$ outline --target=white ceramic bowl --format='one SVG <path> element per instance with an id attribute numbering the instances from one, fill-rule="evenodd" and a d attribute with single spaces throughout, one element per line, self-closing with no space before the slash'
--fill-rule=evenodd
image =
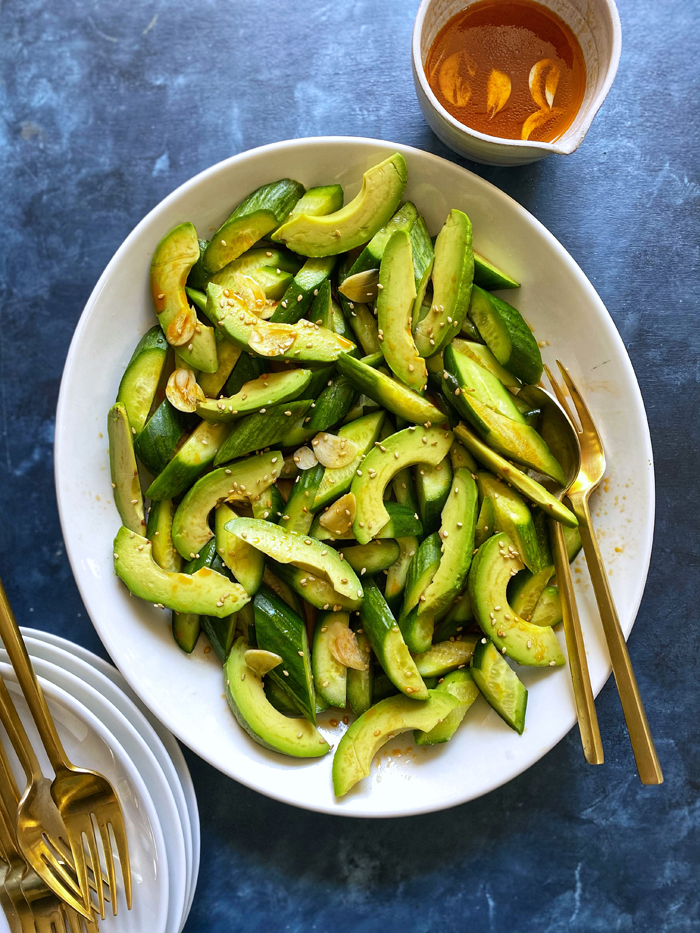
<path id="1" fill-rule="evenodd" d="M 116 253 L 97 284 L 78 325 L 66 363 L 57 412 L 55 458 L 57 496 L 67 552 L 88 612 L 110 655 L 141 699 L 182 741 L 217 768 L 258 791 L 294 805 L 337 814 L 380 817 L 430 812 L 478 797 L 522 772 L 555 745 L 576 722 L 568 670 L 519 670 L 530 691 L 526 732 L 520 738 L 483 704 L 477 705 L 449 745 L 390 759 L 341 802 L 332 795 L 330 756 L 306 764 L 271 753 L 252 742 L 227 710 L 220 664 L 201 642 L 192 656 L 184 655 L 173 642 L 168 614 L 130 595 L 112 572 L 112 541 L 120 522 L 112 500 L 107 453 L 106 416 L 135 343 L 154 321 L 148 290 L 148 270 L 153 247 L 168 229 L 188 218 L 208 237 L 243 197 L 262 183 L 289 175 L 308 185 L 340 182 L 349 200 L 358 191 L 363 171 L 395 151 L 403 153 L 409 166 L 406 194 L 423 211 L 430 233 L 437 233 L 450 208 L 464 209 L 473 220 L 475 248 L 522 282 L 522 289 L 508 294 L 547 345 L 543 352 L 548 364 L 561 357 L 582 389 L 602 433 L 610 463 L 607 485 L 593 506 L 623 631 L 630 631 L 641 599 L 651 550 L 654 509 L 652 450 L 640 391 L 622 341 L 595 290 L 569 254 L 531 214 L 494 186 L 448 161 L 409 147 L 369 139 L 328 137 L 278 143 L 238 155 L 203 172 L 172 193 L 139 224 Z M 611 670 L 586 573 L 575 573 L 593 687 L 599 692 Z M 329 728 L 326 718 L 322 731 L 336 743 L 343 727 Z M 396 747 L 405 749 L 411 741 L 397 738 Z"/>
<path id="2" fill-rule="evenodd" d="M 569 128 L 557 141 L 551 143 L 505 139 L 487 135 L 467 127 L 452 116 L 440 103 L 429 85 L 424 68 L 430 48 L 438 32 L 451 18 L 469 6 L 475 0 L 422 0 L 415 20 L 412 42 L 412 55 L 414 82 L 420 106 L 427 121 L 438 137 L 457 153 L 480 163 L 509 166 L 525 164 L 542 159 L 553 153 L 570 154 L 579 147 L 611 87 L 617 71 L 621 50 L 621 29 L 619 15 L 614 0 L 537 0 L 566 22 L 579 40 L 586 64 L 586 89 L 580 110 Z"/>

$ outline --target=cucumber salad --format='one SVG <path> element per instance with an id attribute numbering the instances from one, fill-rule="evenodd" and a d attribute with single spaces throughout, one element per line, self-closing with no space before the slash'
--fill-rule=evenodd
<path id="1" fill-rule="evenodd" d="M 306 189 L 294 179 L 275 180 L 251 193 L 207 242 L 188 221 L 174 228 L 157 244 L 149 272 L 156 323 L 137 344 L 107 418 L 112 488 L 122 524 L 113 543 L 114 570 L 133 594 L 169 611 L 174 641 L 190 654 L 203 633 L 222 664 L 230 711 L 254 741 L 294 758 L 318 758 L 333 749 L 317 728 L 317 714 L 330 708 L 348 727 L 333 753 L 333 787 L 339 798 L 369 774 L 373 757 L 387 740 L 410 730 L 418 746 L 449 742 L 480 694 L 519 735 L 524 730 L 527 696 L 517 665 L 556 668 L 565 662 L 553 629 L 562 617 L 547 528 L 552 519 L 562 524 L 571 561 L 581 547 L 576 518 L 535 476 L 564 484 L 563 469 L 538 429 L 540 412 L 534 392 L 543 368 L 538 344 L 520 312 L 492 292 L 518 288 L 518 282 L 473 250 L 471 220 L 453 208 L 439 231 L 430 231 L 413 202 L 403 201 L 408 169 L 398 153 L 366 171 L 359 194 L 346 205 L 340 184 Z"/>

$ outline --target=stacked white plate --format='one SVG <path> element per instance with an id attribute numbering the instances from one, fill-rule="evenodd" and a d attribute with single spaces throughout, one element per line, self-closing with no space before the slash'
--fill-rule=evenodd
<path id="1" fill-rule="evenodd" d="M 99 770 L 112 782 L 122 802 L 129 843 L 134 905 L 128 912 L 121 891 L 117 916 L 108 915 L 98 926 L 107 933 L 181 933 L 193 900 L 199 866 L 200 844 L 198 807 L 189 771 L 177 741 L 141 703 L 116 668 L 85 649 L 59 637 L 38 630 L 22 628 L 25 642 L 68 756 L 77 765 Z M 0 650 L 0 670 L 40 759 L 48 767 L 34 724 L 4 650 Z M 4 917 L 0 912 L 0 933 L 10 932 Z M 16 771 L 20 788 L 26 786 L 23 772 Z"/>

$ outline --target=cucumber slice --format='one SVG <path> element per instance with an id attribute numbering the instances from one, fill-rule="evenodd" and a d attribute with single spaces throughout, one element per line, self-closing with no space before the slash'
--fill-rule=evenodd
<path id="1" fill-rule="evenodd" d="M 338 612 L 325 612 L 318 615 L 314 635 L 312 658 L 312 665 L 315 688 L 318 693 L 328 705 L 343 709 L 346 705 L 347 682 L 349 669 L 337 661 L 330 650 L 330 639 L 332 635 L 331 626 L 336 623 L 349 627 L 350 614 Z"/>
<path id="2" fill-rule="evenodd" d="M 443 378 L 446 388 L 454 394 L 456 385 L 460 390 L 460 394 L 467 393 L 500 414 L 520 424 L 525 424 L 525 419 L 521 413 L 512 394 L 508 391 L 500 380 L 487 369 L 467 355 L 459 352 L 451 344 L 446 347 L 443 354 L 443 366 L 452 379 Z"/>
<path id="3" fill-rule="evenodd" d="M 427 537 L 420 545 L 409 566 L 404 593 L 404 601 L 402 615 L 407 613 L 417 606 L 421 596 L 429 584 L 438 568 L 441 557 L 441 540 L 437 532 Z"/>
<path id="4" fill-rule="evenodd" d="M 338 184 L 319 186 L 308 189 L 297 202 L 291 212 L 292 217 L 302 214 L 310 216 L 323 216 L 338 211 L 343 206 L 344 196 L 342 186 Z"/>
<path id="5" fill-rule="evenodd" d="M 172 611 L 172 631 L 173 637 L 177 645 L 187 654 L 191 654 L 196 646 L 201 630 L 201 618 L 199 614 L 195 613 L 180 613 Z"/>
<path id="6" fill-rule="evenodd" d="M 221 501 L 232 501 L 247 504 L 274 482 L 278 464 L 282 464 L 282 454 L 276 450 L 242 460 L 228 467 L 215 470 L 198 480 L 181 501 L 174 516 L 172 532 L 174 545 L 185 559 L 197 554 L 213 535 L 209 525 L 209 514 Z"/>
<path id="7" fill-rule="evenodd" d="M 384 670 L 396 687 L 403 693 L 417 700 L 426 699 L 428 692 L 405 643 L 399 627 L 380 591 L 372 579 L 365 584 L 363 601 L 359 611 L 361 624 L 373 650 Z"/>
<path id="8" fill-rule="evenodd" d="M 306 390 L 312 378 L 311 370 L 304 369 L 294 369 L 285 371 L 264 374 L 244 384 L 239 392 L 232 396 L 219 399 L 208 398 L 197 405 L 197 413 L 205 420 L 212 422 L 228 422 L 237 420 L 248 414 L 259 411 L 271 411 L 270 406 L 278 405 L 296 398 Z"/>
<path id="9" fill-rule="evenodd" d="M 464 630 L 473 620 L 473 614 L 468 592 L 465 592 L 458 597 L 450 608 L 442 621 L 436 628 L 433 638 L 434 644 L 444 641 L 455 639 L 463 635 Z"/>
<path id="10" fill-rule="evenodd" d="M 479 695 L 479 690 L 475 683 L 470 670 L 458 670 L 447 675 L 435 689 L 438 692 L 446 692 L 457 698 L 459 703 L 447 716 L 443 721 L 427 732 L 417 730 L 413 733 L 415 741 L 418 746 L 441 744 L 450 740 L 463 720 L 468 710 Z"/>
<path id="11" fill-rule="evenodd" d="M 229 425 L 201 422 L 165 468 L 153 481 L 146 492 L 147 497 L 153 500 L 158 500 L 177 497 L 190 487 L 215 458 L 218 448 L 231 429 Z"/>
<path id="12" fill-rule="evenodd" d="M 391 487 L 398 503 L 406 506 L 414 512 L 418 513 L 418 500 L 411 470 L 409 467 L 400 471 L 393 478 L 391 482 Z"/>
<path id="13" fill-rule="evenodd" d="M 393 614 L 396 615 L 400 609 L 401 601 L 405 586 L 411 561 L 418 549 L 420 543 L 418 536 L 403 536 L 395 540 L 399 547 L 399 555 L 397 559 L 388 569 L 385 585 L 385 598 Z"/>
<path id="14" fill-rule="evenodd" d="M 432 272 L 433 296 L 430 310 L 415 328 L 415 340 L 419 353 L 427 358 L 441 351 L 460 330 L 469 306 L 473 277 L 472 227 L 469 218 L 461 211 L 452 209 L 436 240 L 434 264 Z"/>
<path id="15" fill-rule="evenodd" d="M 147 536 L 152 544 L 152 553 L 154 561 L 166 572 L 179 572 L 182 566 L 182 558 L 174 546 L 172 536 L 172 523 L 175 509 L 171 499 L 152 502 L 149 515 L 147 529 Z"/>
<path id="16" fill-rule="evenodd" d="M 126 407 L 123 403 L 118 402 L 113 405 L 108 414 L 108 432 L 110 471 L 115 503 L 123 525 L 136 534 L 143 534 L 146 528 L 143 501 L 133 443 L 133 435 Z"/>
<path id="17" fill-rule="evenodd" d="M 223 392 L 225 396 L 229 397 L 238 394 L 246 383 L 254 380 L 263 375 L 265 369 L 269 366 L 268 362 L 258 357 L 246 352 L 241 352 L 239 357 L 232 370 L 230 375 L 225 383 Z"/>
<path id="18" fill-rule="evenodd" d="M 476 636 L 467 635 L 454 641 L 448 640 L 437 643 L 424 652 L 414 654 L 413 658 L 420 675 L 426 678 L 443 676 L 451 671 L 461 669 L 469 664 L 473 654 L 477 640 Z"/>
<path id="19" fill-rule="evenodd" d="M 185 418 L 166 398 L 160 404 L 136 438 L 134 442 L 134 450 L 140 461 L 153 476 L 158 476 L 168 465 L 185 431 Z"/>
<path id="20" fill-rule="evenodd" d="M 295 420 L 305 415 L 311 404 L 311 399 L 286 402 L 279 405 L 274 405 L 269 408 L 263 407 L 256 413 L 248 415 L 230 426 L 230 432 L 219 448 L 214 459 L 214 465 L 217 466 L 258 450 L 285 442 L 286 436 Z"/>
<path id="21" fill-rule="evenodd" d="M 272 591 L 263 585 L 254 598 L 255 632 L 258 647 L 282 656 L 282 663 L 265 675 L 286 691 L 305 717 L 312 723 L 316 724 L 316 704 L 310 654 L 305 624 L 301 617 L 292 611 L 289 606 Z"/>
<path id="22" fill-rule="evenodd" d="M 541 354 L 535 338 L 519 311 L 501 299 L 475 286 L 472 291 L 469 309 L 469 316 L 477 327 L 479 333 L 500 364 L 525 383 L 537 385 L 541 377 L 543 368 Z"/>
<path id="23" fill-rule="evenodd" d="M 283 179 L 264 185 L 252 192 L 234 211 L 214 235 L 203 253 L 203 266 L 210 275 L 216 273 L 226 265 L 240 256 L 256 242 L 277 228 L 287 216 L 304 193 L 304 187 L 299 183 L 290 179 Z"/>
<path id="24" fill-rule="evenodd" d="M 379 668 L 375 674 L 372 691 L 371 705 L 375 705 L 391 696 L 397 696 L 401 693 L 386 674 Z"/>
<path id="25" fill-rule="evenodd" d="M 489 348 L 483 344 L 459 338 L 454 338 L 451 343 L 451 347 L 460 354 L 469 358 L 483 368 L 487 370 L 501 382 L 505 387 L 516 389 L 521 386 L 521 382 L 500 364 Z"/>
<path id="26" fill-rule="evenodd" d="M 544 627 L 547 626 L 552 627 L 562 622 L 563 617 L 560 593 L 557 586 L 548 585 L 543 590 L 537 602 L 531 618 L 531 624 Z"/>
<path id="27" fill-rule="evenodd" d="M 473 432 L 461 423 L 455 429 L 455 434 L 467 447 L 472 454 L 485 466 L 515 488 L 557 521 L 566 526 L 576 529 L 578 522 L 572 512 L 535 480 L 518 469 L 490 448 Z"/>
<path id="28" fill-rule="evenodd" d="M 353 338 L 360 346 L 364 354 L 373 354 L 381 351 L 381 347 L 377 322 L 368 306 L 363 303 L 357 303 L 349 302 L 342 294 L 339 295 L 345 318 L 348 323 L 353 334 Z"/>
<path id="29" fill-rule="evenodd" d="M 409 232 L 418 218 L 417 210 L 412 202 L 408 201 L 400 207 L 388 222 L 370 241 L 364 248 L 349 270 L 348 277 L 373 269 L 379 269 L 386 246 L 393 233 L 399 230 Z"/>
<path id="30" fill-rule="evenodd" d="M 137 345 L 122 377 L 117 395 L 116 401 L 125 405 L 128 414 L 130 425 L 138 436 L 146 422 L 153 403 L 167 357 L 168 344 L 160 327 L 156 325 L 143 336 Z"/>
<path id="31" fill-rule="evenodd" d="M 234 643 L 224 668 L 224 678 L 227 700 L 234 715 L 240 724 L 259 745 L 290 756 L 300 758 L 323 757 L 330 749 L 329 745 L 309 720 L 290 718 L 277 711 L 267 699 L 261 678 L 245 662 L 245 653 L 249 646 L 245 638 L 240 637 Z"/>
<path id="32" fill-rule="evenodd" d="M 534 574 L 545 568 L 551 561 L 551 555 L 544 553 L 540 545 L 532 514 L 522 497 L 511 488 L 488 473 L 480 472 L 477 477 L 479 485 L 479 490 L 485 501 L 490 500 L 494 514 L 493 529 L 498 532 L 506 532 L 526 567 Z"/>
<path id="33" fill-rule="evenodd" d="M 351 380 L 358 390 L 369 397 L 388 410 L 414 424 L 442 424 L 445 418 L 435 406 L 417 393 L 376 369 L 344 353 L 337 360 L 338 369 Z"/>
<path id="34" fill-rule="evenodd" d="M 418 510 L 425 534 L 431 534 L 440 528 L 441 514 L 449 496 L 452 483 L 452 470 L 450 458 L 446 458 L 441 462 L 434 466 L 427 463 L 418 463 L 414 468 L 414 476 L 418 505 Z"/>
<path id="35" fill-rule="evenodd" d="M 351 490 L 355 496 L 357 505 L 353 531 L 358 541 L 364 544 L 375 538 L 390 519 L 383 498 L 385 490 L 397 472 L 416 463 L 426 463 L 436 467 L 448 454 L 453 438 L 451 433 L 435 427 L 417 429 L 413 426 L 383 439 L 382 446 L 368 453 L 352 483 Z M 404 532 L 401 536 L 416 532 Z"/>
<path id="36" fill-rule="evenodd" d="M 491 641 L 486 638 L 481 638 L 477 646 L 472 661 L 472 675 L 479 690 L 489 704 L 504 721 L 521 736 L 523 734 L 528 693 L 525 687 Z"/>
<path id="37" fill-rule="evenodd" d="M 264 555 L 251 545 L 229 533 L 225 527 L 228 522 L 238 517 L 237 513 L 225 503 L 221 503 L 215 510 L 215 528 L 216 550 L 225 565 L 250 596 L 254 596 L 262 583 L 264 571 Z"/>
<path id="38" fill-rule="evenodd" d="M 338 333 L 335 328 L 332 293 L 330 278 L 323 281 L 315 291 L 312 305 L 308 317 L 314 323 Z"/>
<path id="39" fill-rule="evenodd" d="M 422 305 L 433 268 L 434 260 L 434 252 L 432 243 L 423 217 L 419 217 L 411 228 L 410 234 L 414 271 L 414 276 L 416 295 L 412 311 L 412 328 L 417 325 Z"/>
<path id="40" fill-rule="evenodd" d="M 344 795 L 358 782 L 369 775 L 373 758 L 382 746 L 392 737 L 404 732 L 416 729 L 428 731 L 444 720 L 459 702 L 451 693 L 426 690 L 426 698 L 420 703 L 401 696 L 385 699 L 370 709 L 355 721 L 343 735 L 333 759 L 333 782 L 335 795 L 339 797 Z"/>
<path id="41" fill-rule="evenodd" d="M 310 469 L 301 471 L 297 477 L 284 509 L 280 524 L 283 529 L 289 533 L 308 535 L 313 521 L 313 514 L 311 507 L 314 500 L 324 472 L 324 468 L 320 463 Z"/>
<path id="42" fill-rule="evenodd" d="M 339 210 L 327 215 L 313 217 L 303 213 L 293 217 L 275 232 L 273 239 L 286 245 L 299 255 L 319 257 L 339 254 L 355 248 L 367 242 L 388 222 L 398 205 L 406 185 L 407 171 L 404 157 L 397 153 L 364 172 L 361 191 L 354 200 Z"/>
<path id="43" fill-rule="evenodd" d="M 374 664 L 371 658 L 371 647 L 366 635 L 357 622 L 353 622 L 352 627 L 355 633 L 358 646 L 363 655 L 367 655 L 368 663 L 367 670 L 363 671 L 347 668 L 346 694 L 348 703 L 354 715 L 359 717 L 371 707 L 373 698 L 374 675 Z"/>
<path id="44" fill-rule="evenodd" d="M 308 431 L 314 433 L 327 430 L 342 421 L 352 407 L 357 396 L 357 392 L 351 382 L 341 375 L 328 380 L 326 386 L 317 399 L 307 424 Z"/>
<path id="45" fill-rule="evenodd" d="M 359 545 L 343 548 L 342 553 L 345 561 L 361 576 L 365 574 L 374 575 L 388 569 L 399 559 L 400 549 L 396 540 L 390 539 L 377 540 L 365 545 Z"/>
<path id="46" fill-rule="evenodd" d="M 364 416 L 340 428 L 336 434 L 341 437 L 351 440 L 357 445 L 358 451 L 356 459 L 346 466 L 335 468 L 326 468 L 313 504 L 313 512 L 326 507 L 333 501 L 338 498 L 349 490 L 361 459 L 376 443 L 385 420 L 385 415 L 383 411 Z"/>
<path id="47" fill-rule="evenodd" d="M 493 504 L 489 498 L 485 497 L 482 501 L 475 531 L 475 547 L 478 548 L 490 537 L 495 533 L 495 514 Z"/>
<path id="48" fill-rule="evenodd" d="M 417 392 L 423 392 L 427 382 L 427 371 L 424 360 L 418 354 L 411 330 L 413 305 L 416 298 L 413 258 L 409 233 L 399 230 L 392 234 L 385 248 L 379 275 L 380 290 L 377 299 L 378 328 L 381 339 L 380 348 L 389 367 L 402 382 Z"/>
<path id="49" fill-rule="evenodd" d="M 507 535 L 501 533 L 487 540 L 479 549 L 471 567 L 468 584 L 471 603 L 477 620 L 484 634 L 491 638 L 497 649 L 506 653 L 520 664 L 539 667 L 564 665 L 565 660 L 552 629 L 536 626 L 518 616 L 508 602 L 506 589 L 511 576 L 524 568 Z"/>
<path id="50" fill-rule="evenodd" d="M 293 324 L 307 315 L 322 284 L 328 280 L 336 262 L 336 256 L 307 259 L 281 300 L 270 320 L 275 323 L 279 322 Z"/>
<path id="51" fill-rule="evenodd" d="M 513 578 L 508 587 L 508 596 L 509 602 L 515 612 L 526 621 L 531 621 L 538 601 L 547 585 L 554 574 L 554 567 L 550 564 L 534 575 L 530 570 L 522 570 Z"/>
<path id="52" fill-rule="evenodd" d="M 264 287 L 260 277 L 261 271 L 267 269 L 277 270 L 292 277 L 298 272 L 302 264 L 301 260 L 288 251 L 276 248 L 252 248 L 225 266 L 217 273 L 209 277 L 198 287 L 205 290 L 210 280 L 224 287 L 230 287 L 236 283 L 236 276 L 240 274 L 246 275 L 252 278 Z"/>
<path id="53" fill-rule="evenodd" d="M 474 283 L 483 289 L 490 290 L 519 288 L 521 284 L 501 270 L 482 255 L 474 251 Z"/>

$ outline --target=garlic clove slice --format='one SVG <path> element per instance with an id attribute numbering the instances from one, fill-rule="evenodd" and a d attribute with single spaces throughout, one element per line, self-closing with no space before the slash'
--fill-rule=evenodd
<path id="1" fill-rule="evenodd" d="M 244 655 L 245 662 L 249 668 L 261 677 L 265 676 L 270 671 L 282 663 L 282 657 L 275 653 L 265 650 L 256 648 L 247 650 Z"/>
<path id="2" fill-rule="evenodd" d="M 296 450 L 293 456 L 293 461 L 299 470 L 309 470 L 316 466 L 319 462 L 314 452 L 311 448 L 305 446 Z"/>
<path id="3" fill-rule="evenodd" d="M 345 624 L 339 621 L 335 621 L 328 627 L 328 644 L 330 652 L 337 662 L 347 668 L 363 671 L 368 669 L 368 664 L 360 649 L 354 632 Z"/>
<path id="4" fill-rule="evenodd" d="M 165 393 L 168 400 L 177 410 L 186 413 L 197 412 L 197 403 L 205 401 L 205 394 L 197 383 L 195 374 L 191 369 L 177 368 L 171 374 L 167 381 Z"/>
<path id="5" fill-rule="evenodd" d="M 325 432 L 321 432 L 312 439 L 313 451 L 318 461 L 324 466 L 334 469 L 346 466 L 356 459 L 358 451 L 357 445 L 352 440 Z"/>
<path id="6" fill-rule="evenodd" d="M 458 107 L 463 107 L 471 100 L 472 94 L 471 86 L 463 75 L 464 70 L 473 75 L 476 70 L 475 65 L 472 71 L 473 58 L 461 52 L 456 52 L 448 57 L 441 65 L 438 75 L 438 84 L 441 92 L 447 101 Z"/>
<path id="7" fill-rule="evenodd" d="M 489 75 L 487 86 L 487 111 L 489 119 L 493 119 L 495 116 L 507 103 L 511 93 L 512 86 L 510 77 L 504 73 L 493 68 Z"/>

